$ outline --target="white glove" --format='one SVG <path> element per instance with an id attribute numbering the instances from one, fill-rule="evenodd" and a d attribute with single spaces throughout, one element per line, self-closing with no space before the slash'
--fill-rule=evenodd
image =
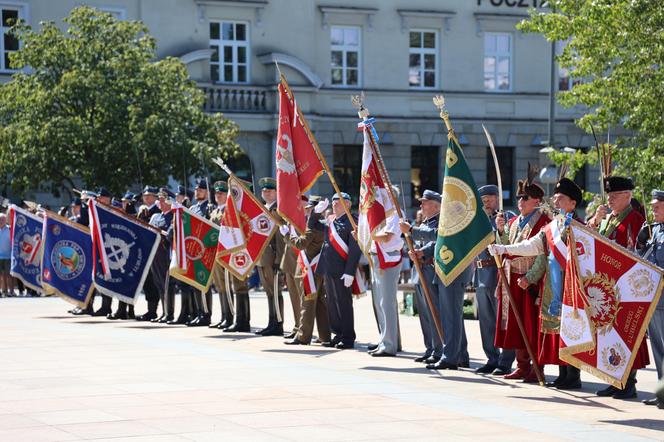
<path id="1" fill-rule="evenodd" d="M 354 276 L 346 274 L 343 274 L 340 279 L 343 280 L 343 283 L 346 288 L 351 287 L 352 284 L 354 279 Z"/>
<path id="2" fill-rule="evenodd" d="M 284 224 L 284 225 L 279 226 L 279 232 L 284 236 L 286 236 L 290 231 L 290 230 L 289 226 Z"/>
<path id="3" fill-rule="evenodd" d="M 291 225 L 289 231 L 291 239 L 292 238 L 297 238 L 299 236 L 297 231 L 294 226 Z"/>
<path id="4" fill-rule="evenodd" d="M 493 256 L 498 256 L 503 254 L 507 251 L 506 250 L 505 246 L 496 244 L 490 244 L 487 248 L 490 255 Z"/>
<path id="5" fill-rule="evenodd" d="M 314 212 L 319 214 L 325 211 L 329 205 L 329 201 L 328 198 L 317 203 L 315 207 L 314 208 Z"/>

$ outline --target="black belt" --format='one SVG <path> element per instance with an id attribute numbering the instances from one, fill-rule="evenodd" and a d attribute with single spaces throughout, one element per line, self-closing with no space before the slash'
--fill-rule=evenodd
<path id="1" fill-rule="evenodd" d="M 477 260 L 476 263 L 476 267 L 482 269 L 480 268 L 495 267 L 496 263 L 494 259 L 486 259 L 482 260 Z"/>

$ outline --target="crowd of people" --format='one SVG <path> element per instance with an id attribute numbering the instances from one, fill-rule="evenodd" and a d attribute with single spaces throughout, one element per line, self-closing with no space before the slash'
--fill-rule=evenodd
<path id="1" fill-rule="evenodd" d="M 371 277 L 371 292 L 377 324 L 376 343 L 367 348 L 372 357 L 392 357 L 401 351 L 398 314 L 397 291 L 403 268 L 404 235 L 410 235 L 416 244 L 406 259 L 419 262 L 422 274 L 415 274 L 416 300 L 425 351 L 414 360 L 432 370 L 453 370 L 470 365 L 463 315 L 464 296 L 469 283 L 475 287 L 480 331 L 486 362 L 475 372 L 528 383 L 538 381 L 536 366 L 558 365 L 559 375 L 546 385 L 564 390 L 581 389 L 580 370 L 559 359 L 559 339 L 562 290 L 559 284 L 563 270 L 551 260 L 543 227 L 565 213 L 622 246 L 635 251 L 659 267 L 664 267 L 664 191 L 654 189 L 650 203 L 655 223 L 646 223 L 642 206 L 634 203 L 632 179 L 612 175 L 603 181 L 608 202 L 582 220 L 578 212 L 583 199 L 582 190 L 571 179 L 561 178 L 554 189 L 549 207 L 543 188 L 535 182 L 531 172 L 519 182 L 516 194 L 518 213 L 499 211 L 499 189 L 492 184 L 478 188 L 484 209 L 496 233 L 496 243 L 488 247 L 450 285 L 444 285 L 435 271 L 434 256 L 442 197 L 435 189 L 423 190 L 416 222 L 412 224 L 392 213 L 379 231 L 372 236 L 366 259 Z M 330 200 L 316 196 L 302 197 L 301 203 L 306 215 L 306 229 L 301 235 L 282 221 L 276 209 L 276 180 L 268 177 L 259 180 L 260 194 L 267 210 L 282 224 L 258 260 L 257 271 L 268 305 L 267 325 L 254 333 L 264 336 L 283 336 L 285 345 L 308 345 L 314 343 L 342 350 L 355 347 L 353 299 L 363 293 L 362 253 L 357 241 L 354 222 L 349 219 L 352 198 L 346 193 L 335 193 Z M 168 271 L 174 202 L 188 207 L 191 212 L 219 224 L 223 217 L 229 188 L 224 180 L 213 183 L 209 189 L 207 180 L 199 180 L 191 197 L 182 186 L 174 193 L 169 188 L 146 186 L 140 196 L 128 192 L 117 200 L 105 189 L 85 193 L 71 203 L 71 220 L 88 226 L 87 199 L 92 198 L 120 209 L 165 232 L 143 288 L 148 307 L 145 313 L 135 315 L 133 306 L 120 302 L 114 312 L 111 298 L 101 294 L 101 307 L 95 312 L 92 299 L 85 308 L 72 309 L 71 314 L 164 323 L 214 327 L 225 332 L 251 332 L 249 288 L 258 285 L 254 277 L 241 281 L 216 262 L 212 274 L 221 320 L 212 323 L 214 304 L 212 291 L 204 293 L 174 279 L 163 278 Z M 625 388 L 609 386 L 596 394 L 625 400 L 636 397 L 637 370 L 649 364 L 647 344 L 643 339 Z M 658 375 L 661 379 L 664 353 L 664 300 L 660 300 L 648 330 Z M 10 247 L 6 216 L 0 215 L 0 291 L 13 291 L 9 268 Z M 292 328 L 284 329 L 283 287 L 289 295 L 295 321 Z M 497 257 L 501 256 L 508 284 L 501 284 Z M 180 313 L 175 317 L 175 292 L 180 292 Z M 643 402 L 663 408 L 663 402 L 654 397 Z M 510 301 L 518 307 L 519 319 L 508 305 Z M 517 320 L 522 322 L 526 337 L 519 330 Z M 430 297 L 432 309 L 425 295 L 425 286 Z M 395 265 L 385 266 L 385 259 Z"/>

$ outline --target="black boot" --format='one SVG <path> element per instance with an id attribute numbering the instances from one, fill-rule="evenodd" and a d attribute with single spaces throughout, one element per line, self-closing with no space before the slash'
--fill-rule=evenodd
<path id="1" fill-rule="evenodd" d="M 168 291 L 165 295 L 166 305 L 164 306 L 165 314 L 163 317 L 159 319 L 158 323 L 165 323 L 172 322 L 174 318 L 174 310 L 175 296 L 174 291 L 169 287 Z"/>
<path id="2" fill-rule="evenodd" d="M 191 297 L 193 304 L 193 308 L 191 318 L 186 324 L 188 326 L 196 326 L 199 321 L 202 314 L 202 305 L 199 298 L 198 293 L 192 292 Z"/>
<path id="3" fill-rule="evenodd" d="M 126 320 L 127 318 L 127 305 L 124 301 L 119 301 L 118 310 L 114 313 L 107 315 L 107 319 L 114 320 L 119 320 L 117 319 Z"/>
<path id="4" fill-rule="evenodd" d="M 237 294 L 236 296 L 235 309 L 236 311 L 234 324 L 228 328 L 222 330 L 225 332 L 250 332 L 250 308 L 249 297 L 247 293 L 242 294 Z"/>
<path id="5" fill-rule="evenodd" d="M 128 305 L 127 319 L 135 319 L 135 313 L 134 306 L 132 305 Z"/>
<path id="6" fill-rule="evenodd" d="M 166 317 L 166 313 L 165 306 L 166 305 L 165 300 L 165 293 L 162 292 L 159 297 L 159 302 L 161 303 L 162 309 L 162 315 L 155 318 L 151 319 L 151 322 L 155 322 L 156 323 L 160 322 Z"/>
<path id="7" fill-rule="evenodd" d="M 234 313 L 230 306 L 228 299 L 225 295 L 220 294 L 220 299 L 222 310 L 222 320 L 216 328 L 223 329 L 228 328 L 232 326 L 234 322 Z M 233 294 L 230 294 L 231 299 L 233 299 Z"/>
<path id="8" fill-rule="evenodd" d="M 276 320 L 276 312 L 274 306 L 274 301 L 272 297 L 266 296 L 268 304 L 268 323 L 266 327 L 255 332 L 256 335 L 263 335 L 263 333 L 269 329 L 272 329 L 277 321 Z"/>
<path id="9" fill-rule="evenodd" d="M 632 370 L 623 389 L 616 392 L 613 396 L 614 399 L 632 399 L 637 397 L 637 393 L 636 384 L 637 383 L 636 376 L 637 370 Z"/>
<path id="10" fill-rule="evenodd" d="M 168 325 L 184 324 L 188 322 L 191 311 L 191 300 L 189 295 L 182 290 L 180 294 L 181 306 L 180 313 L 177 319 L 167 322 Z"/>
<path id="11" fill-rule="evenodd" d="M 138 321 L 150 321 L 153 319 L 157 318 L 158 301 L 148 301 L 148 311 L 144 314 L 136 317 L 135 319 Z"/>
<path id="12" fill-rule="evenodd" d="M 108 296 L 104 295 L 102 295 L 102 304 L 99 310 L 96 311 L 92 313 L 92 316 L 106 316 L 110 313 L 112 313 L 112 298 Z"/>
<path id="13" fill-rule="evenodd" d="M 558 389 L 562 390 L 566 390 L 581 389 L 582 385 L 580 377 L 580 370 L 573 366 L 567 366 L 567 375 L 565 379 L 557 387 Z"/>
<path id="14" fill-rule="evenodd" d="M 551 382 L 547 382 L 545 385 L 548 387 L 557 387 L 566 379 L 567 375 L 567 369 L 568 367 L 564 365 L 559 365 L 559 373 L 558 377 Z"/>

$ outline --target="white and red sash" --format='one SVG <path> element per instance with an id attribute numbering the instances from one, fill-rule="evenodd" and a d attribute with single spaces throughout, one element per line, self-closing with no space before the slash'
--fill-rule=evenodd
<path id="1" fill-rule="evenodd" d="M 310 261 L 308 259 L 305 252 L 302 250 L 298 252 L 298 265 L 302 271 L 304 277 L 303 281 L 305 296 L 310 296 L 316 293 L 317 291 L 314 274 L 318 264 L 320 256 L 320 253 L 318 254 Z"/>
<path id="2" fill-rule="evenodd" d="M 93 274 L 96 274 L 97 255 L 99 256 L 103 275 L 106 280 L 111 278 L 109 262 L 102 238 L 101 231 L 101 227 L 97 210 L 95 199 L 89 199 L 89 224 L 92 240 L 93 262 Z"/>
<path id="3" fill-rule="evenodd" d="M 329 225 L 329 240 L 331 245 L 344 260 L 348 260 L 348 246 L 338 233 L 334 224 L 333 220 L 330 220 Z M 360 298 L 365 295 L 366 289 L 365 279 L 358 266 L 351 288 L 353 296 Z"/>
<path id="4" fill-rule="evenodd" d="M 559 220 L 555 219 L 544 227 L 544 231 L 549 248 L 552 251 L 555 258 L 562 268 L 565 267 L 568 250 L 567 246 L 562 238 L 562 233 L 560 229 L 560 224 Z"/>
<path id="5" fill-rule="evenodd" d="M 380 269 L 384 269 L 383 270 L 395 267 L 401 264 L 402 260 L 401 250 L 397 250 L 392 252 L 384 252 L 378 243 L 375 244 Z"/>

